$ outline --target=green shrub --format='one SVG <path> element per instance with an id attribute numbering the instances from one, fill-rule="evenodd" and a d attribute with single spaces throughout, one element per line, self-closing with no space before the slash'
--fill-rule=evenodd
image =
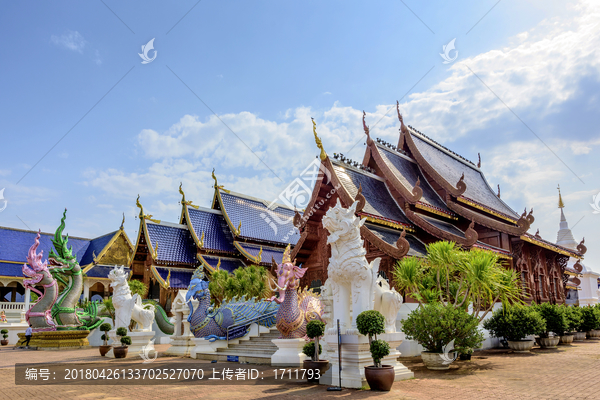
<path id="1" fill-rule="evenodd" d="M 390 347 L 389 343 L 385 341 L 380 339 L 381 340 L 375 340 L 370 343 L 370 350 L 373 360 L 375 364 L 381 366 L 381 359 L 390 354 Z"/>
<path id="2" fill-rule="evenodd" d="M 540 337 L 548 338 L 551 331 L 552 332 L 560 336 L 564 335 L 568 328 L 567 321 L 564 311 L 564 309 L 559 306 L 548 303 L 541 303 L 532 307 L 542 316 L 546 323 L 546 328 L 544 332 L 540 333 Z"/>
<path id="3" fill-rule="evenodd" d="M 581 331 L 585 331 L 586 332 L 591 330 L 595 330 L 600 328 L 600 309 L 591 306 L 581 307 L 582 322 L 580 326 Z"/>
<path id="4" fill-rule="evenodd" d="M 306 329 L 306 333 L 309 338 L 314 339 L 323 336 L 323 335 L 325 331 L 325 325 L 322 321 L 318 320 L 313 320 L 308 323 Z"/>
<path id="5" fill-rule="evenodd" d="M 127 329 L 124 327 L 118 327 L 116 331 L 116 335 L 121 336 L 123 336 L 122 337 L 127 335 Z"/>
<path id="6" fill-rule="evenodd" d="M 484 339 L 483 334 L 478 328 L 479 323 L 478 318 L 469 314 L 461 308 L 455 308 L 452 304 L 444 305 L 437 303 L 432 303 L 420 307 L 410 313 L 408 317 L 402 321 L 402 330 L 406 335 L 408 339 L 415 340 L 429 352 L 442 353 L 444 347 L 454 339 L 456 348 L 465 350 L 480 347 Z"/>
<path id="7" fill-rule="evenodd" d="M 108 323 L 104 323 L 100 325 L 99 330 L 103 332 L 107 332 L 111 330 L 112 326 Z"/>
<path id="8" fill-rule="evenodd" d="M 132 342 L 130 337 L 128 336 L 122 336 L 120 339 L 121 344 L 124 346 L 132 345 L 131 344 Z"/>
<path id="9" fill-rule="evenodd" d="M 6 340 L 8 336 L 8 330 L 6 329 L 2 329 L 1 331 L 0 329 L 0 334 L 2 334 L 3 339 L 5 339 Z"/>
<path id="10" fill-rule="evenodd" d="M 101 339 L 102 340 L 104 341 L 104 345 L 107 345 L 108 336 L 106 334 L 102 334 Z"/>
<path id="11" fill-rule="evenodd" d="M 564 311 L 567 322 L 567 333 L 579 331 L 583 320 L 582 319 L 581 308 L 575 306 L 571 307 L 564 305 L 561 306 L 564 307 Z"/>
<path id="12" fill-rule="evenodd" d="M 520 305 L 507 306 L 495 311 L 490 319 L 486 320 L 483 325 L 484 328 L 490 331 L 491 335 L 495 337 L 502 337 L 510 341 L 516 341 L 521 340 L 530 335 L 534 335 L 542 333 L 546 331 L 546 325 L 545 321 L 538 312 L 531 307 Z"/>
<path id="13" fill-rule="evenodd" d="M 312 342 L 306 343 L 303 347 L 303 348 L 302 352 L 309 357 L 314 361 L 319 361 L 314 359 L 316 358 L 315 351 L 315 342 L 310 341 Z M 322 352 L 322 347 L 319 343 L 319 354 L 323 353 Z"/>
<path id="14" fill-rule="evenodd" d="M 373 337 L 375 337 L 375 342 L 384 342 L 377 340 L 377 334 L 383 334 L 385 331 L 385 317 L 379 312 L 375 310 L 367 310 L 369 311 L 364 311 L 359 314 L 356 319 L 357 328 L 360 334 L 368 336 L 370 345 L 371 354 L 374 362 L 374 366 L 381 369 L 381 353 L 382 345 L 377 345 L 373 348 Z M 388 355 L 389 353 L 389 344 L 388 346 Z"/>

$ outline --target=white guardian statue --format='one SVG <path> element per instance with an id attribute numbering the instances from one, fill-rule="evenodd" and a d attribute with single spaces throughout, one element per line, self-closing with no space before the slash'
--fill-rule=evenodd
<path id="1" fill-rule="evenodd" d="M 113 289 L 112 303 L 115 309 L 115 329 L 119 327 L 128 327 L 132 319 L 137 323 L 137 330 L 144 331 L 151 331 L 155 313 L 154 305 L 149 304 L 143 305 L 141 297 L 137 294 L 132 295 L 127 280 L 128 275 L 124 270 L 124 266 L 115 266 L 108 276 L 111 281 L 110 285 Z"/>
<path id="2" fill-rule="evenodd" d="M 374 309 L 375 286 L 381 258 L 377 258 L 368 264 L 366 257 L 366 251 L 360 235 L 360 228 L 367 221 L 354 215 L 359 201 L 354 202 L 350 208 L 346 209 L 342 207 L 338 198 L 336 206 L 328 210 L 323 218 L 323 226 L 330 232 L 326 242 L 331 245 L 331 255 L 328 268 L 328 283 L 331 287 L 333 295 L 333 320 L 339 319 L 342 333 L 351 334 L 358 334 L 356 327 L 356 316 L 363 311 Z M 352 318 L 350 310 L 352 306 Z"/>
<path id="3" fill-rule="evenodd" d="M 393 288 L 391 288 L 387 280 L 380 276 L 376 279 L 375 292 L 374 309 L 380 312 L 385 318 L 385 333 L 396 333 L 396 320 L 399 309 L 400 310 L 403 300 L 402 296 Z"/>

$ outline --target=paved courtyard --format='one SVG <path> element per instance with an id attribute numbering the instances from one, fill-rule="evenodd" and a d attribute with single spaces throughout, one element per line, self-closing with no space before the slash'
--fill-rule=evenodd
<path id="1" fill-rule="evenodd" d="M 531 355 L 518 355 L 506 350 L 493 350 L 475 353 L 472 361 L 456 361 L 449 371 L 428 371 L 418 358 L 401 360 L 415 373 L 415 379 L 395 383 L 391 392 L 387 393 L 345 389 L 341 392 L 327 392 L 325 386 L 301 384 L 246 385 L 187 385 L 141 386 L 109 385 L 71 386 L 61 385 L 39 386 L 16 386 L 14 364 L 20 362 L 47 363 L 70 362 L 101 362 L 108 366 L 116 361 L 99 357 L 97 349 L 62 351 L 31 351 L 0 348 L 0 391 L 2 399 L 137 399 L 247 399 L 268 398 L 304 399 L 341 398 L 453 399 L 600 399 L 600 341 L 585 341 L 569 346 L 562 346 L 557 350 L 534 350 Z M 192 362 L 201 367 L 211 368 L 208 361 L 161 357 L 157 361 L 168 361 L 174 365 Z M 272 369 L 268 366 L 251 366 L 267 373 Z M 158 351 L 164 351 L 167 345 L 156 346 Z M 233 369 L 239 364 L 231 363 Z"/>

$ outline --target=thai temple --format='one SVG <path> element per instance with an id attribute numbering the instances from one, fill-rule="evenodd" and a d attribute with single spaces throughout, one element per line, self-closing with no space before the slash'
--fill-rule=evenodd
<path id="1" fill-rule="evenodd" d="M 404 123 L 398 110 L 400 130 L 397 145 L 372 138 L 363 115 L 366 149 L 362 162 L 353 161 L 340 154 L 329 155 L 322 146 L 315 127 L 313 133 L 320 152 L 318 161 L 319 171 L 309 203 L 301 215 L 291 207 L 232 192 L 219 184 L 213 170 L 213 199 L 210 207 L 201 207 L 186 199 L 183 187 L 179 187 L 181 210 L 179 221 L 160 221 L 145 213 L 139 196 L 137 202 L 140 223 L 135 244 L 130 242 L 123 228 L 95 239 L 69 237 L 69 242 L 86 276 L 83 298 L 97 299 L 109 296 L 108 266 L 123 265 L 130 269 L 130 278 L 142 281 L 149 286 L 148 298 L 157 300 L 168 312 L 180 289 L 187 289 L 195 269 L 202 265 L 208 276 L 217 269 L 233 272 L 237 268 L 253 264 L 270 268 L 273 262 L 280 264 L 287 246 L 292 248 L 291 258 L 308 269 L 300 285 L 317 289 L 327 280 L 327 267 L 331 251 L 322 221 L 325 212 L 339 200 L 344 208 L 358 201 L 357 215 L 367 219 L 360 232 L 367 250 L 368 261 L 381 257 L 380 274 L 389 280 L 394 263 L 406 256 L 425 257 L 427 244 L 441 240 L 454 241 L 462 247 L 484 249 L 497 253 L 507 266 L 520 272 L 526 301 L 577 304 L 594 304 L 598 302 L 598 275 L 581 262 L 586 247 L 575 240 L 565 218 L 563 201 L 559 193 L 560 227 L 555 244 L 527 231 L 534 221 L 533 210 L 518 213 L 501 199 L 500 188 L 493 190 L 483 174 L 481 157 L 475 164 Z M 0 227 L 0 288 L 5 310 L 14 307 L 20 314 L 28 297 L 22 285 L 23 275 L 21 268 L 37 232 Z M 49 255 L 52 234 L 43 233 L 40 240 L 40 250 Z M 408 293 L 402 293 L 407 303 L 413 302 Z"/>

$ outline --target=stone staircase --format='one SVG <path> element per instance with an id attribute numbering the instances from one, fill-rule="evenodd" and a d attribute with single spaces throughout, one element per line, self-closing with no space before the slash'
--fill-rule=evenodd
<path id="1" fill-rule="evenodd" d="M 238 362 L 256 364 L 270 364 L 272 355 L 277 351 L 277 347 L 270 340 L 279 338 L 281 334 L 276 328 L 272 328 L 267 332 L 262 332 L 258 336 L 246 338 L 240 338 L 238 343 L 232 341 L 227 348 L 218 348 L 216 353 L 208 354 L 197 354 L 197 358 L 201 359 L 223 361 L 227 361 L 227 356 L 238 356 Z"/>

